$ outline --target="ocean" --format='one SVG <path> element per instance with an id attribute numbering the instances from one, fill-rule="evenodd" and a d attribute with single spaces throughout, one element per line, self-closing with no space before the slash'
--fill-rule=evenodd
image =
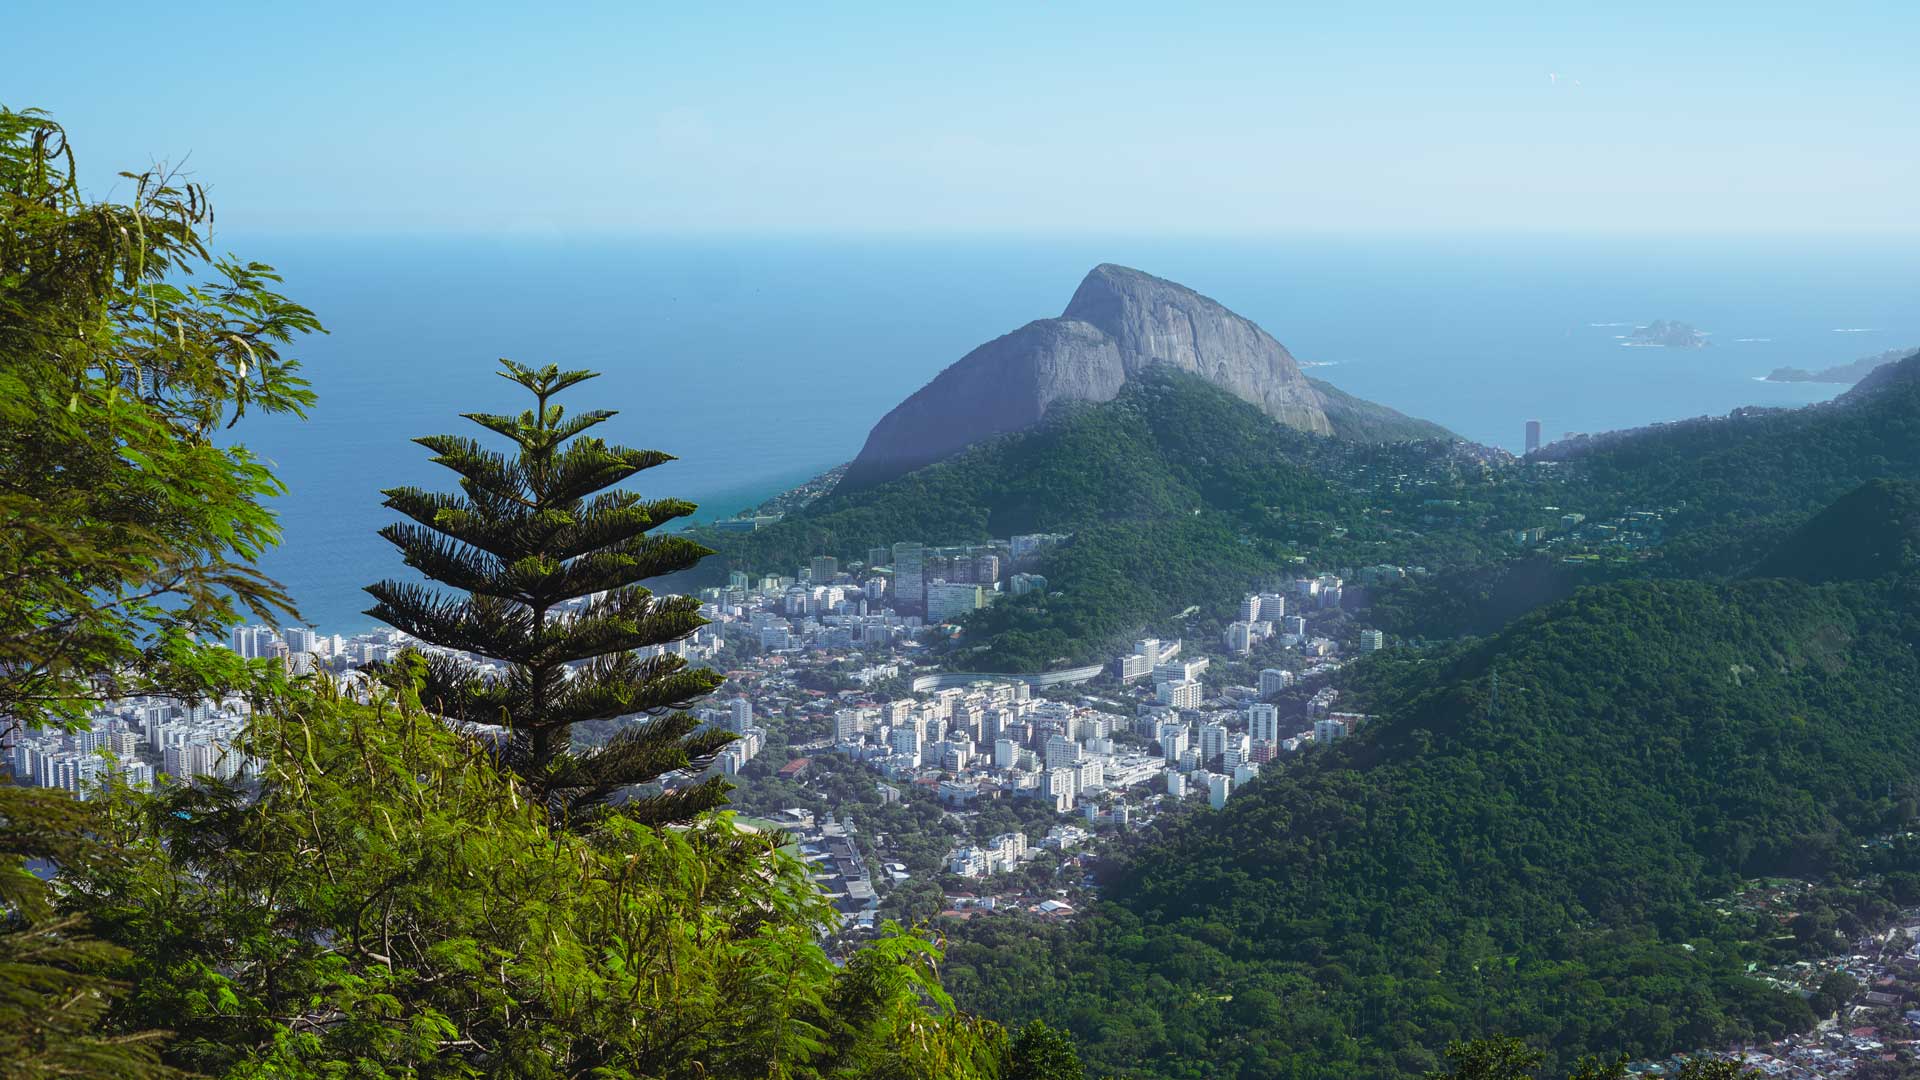
<path id="1" fill-rule="evenodd" d="M 605 375 L 560 399 L 571 408 L 619 408 L 603 434 L 681 458 L 637 478 L 642 493 L 699 501 L 703 518 L 731 515 L 855 455 L 876 418 L 968 350 L 1031 320 L 1058 315 L 1087 269 L 1117 261 L 1186 284 L 1263 325 L 1320 379 L 1493 445 L 1519 450 L 1526 419 L 1540 418 L 1548 438 L 1764 405 L 1791 406 L 1827 399 L 1843 387 L 1756 381 L 1777 365 L 1818 368 L 1920 341 L 1920 254 L 1894 240 L 1711 237 L 1311 237 L 1217 240 L 1066 237 L 459 239 L 221 236 L 222 247 L 281 268 L 287 294 L 316 310 L 331 332 L 296 347 L 321 401 L 309 419 L 243 424 L 242 441 L 274 462 L 289 491 L 276 505 L 288 535 L 262 568 L 288 586 L 306 620 L 326 634 L 368 629 L 362 585 L 405 570 L 375 530 L 390 519 L 378 490 L 400 484 L 453 486 L 411 437 L 476 429 L 457 413 L 523 409 L 519 389 L 493 375 L 497 357 L 599 370 Z M 1632 325 L 1664 317 L 1708 331 L 1712 346 L 1695 351 L 1621 346 Z"/>

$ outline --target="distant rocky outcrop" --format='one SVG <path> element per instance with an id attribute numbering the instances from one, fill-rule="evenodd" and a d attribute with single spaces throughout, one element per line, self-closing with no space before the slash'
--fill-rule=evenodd
<path id="1" fill-rule="evenodd" d="M 842 490 L 859 490 L 943 459 L 984 438 L 1032 427 L 1057 401 L 1111 401 L 1126 381 L 1158 363 L 1195 373 L 1255 405 L 1280 422 L 1312 433 L 1335 433 L 1319 395 L 1286 349 L 1257 325 L 1190 289 L 1133 269 L 1104 263 L 1087 275 L 1060 317 L 1032 322 L 967 354 L 880 419 L 842 481 Z"/>
<path id="2" fill-rule="evenodd" d="M 1666 320 L 1656 320 L 1649 324 L 1638 326 L 1628 336 L 1624 344 L 1673 348 L 1703 348 L 1711 344 L 1706 334 L 1685 323 Z"/>
<path id="3" fill-rule="evenodd" d="M 1914 354 L 1919 347 L 1909 346 L 1889 350 L 1842 365 L 1836 365 L 1817 371 L 1791 367 L 1777 368 L 1766 377 L 1769 382 L 1803 382 L 1856 384 L 1879 367 Z"/>

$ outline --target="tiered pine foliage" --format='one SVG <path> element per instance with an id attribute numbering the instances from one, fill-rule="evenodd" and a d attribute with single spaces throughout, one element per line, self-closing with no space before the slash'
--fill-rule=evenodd
<path id="1" fill-rule="evenodd" d="M 504 359 L 501 374 L 534 394 L 536 407 L 517 416 L 476 413 L 462 415 L 518 447 L 508 455 L 470 438 L 444 434 L 416 439 L 461 478 L 458 495 L 404 487 L 386 490 L 386 505 L 412 520 L 381 530 L 416 571 L 464 596 L 392 579 L 367 587 L 378 602 L 367 613 L 432 644 L 506 662 L 505 677 L 484 679 L 454 660 L 430 663 L 424 696 L 446 719 L 505 727 L 502 758 L 558 821 L 581 827 L 603 816 L 622 791 L 682 770 L 702 770 L 735 735 L 701 729 L 684 707 L 717 687 L 722 677 L 667 653 L 640 658 L 635 651 L 679 641 L 705 624 L 692 597 L 655 595 L 639 582 L 692 567 L 710 551 L 686 538 L 652 532 L 697 508 L 682 499 L 647 500 L 614 486 L 673 457 L 659 451 L 630 449 L 583 434 L 616 414 L 596 409 L 569 417 L 552 398 L 596 374 L 549 365 L 538 370 Z M 620 813 L 653 826 L 685 821 L 725 802 L 726 782 L 715 778 L 623 802 Z M 576 750 L 570 741 L 572 725 L 637 715 L 643 717 L 597 748 Z"/>

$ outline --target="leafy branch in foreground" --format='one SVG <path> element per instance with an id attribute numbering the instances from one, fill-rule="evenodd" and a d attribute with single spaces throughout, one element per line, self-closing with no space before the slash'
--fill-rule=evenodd
<path id="1" fill-rule="evenodd" d="M 255 717 L 244 748 L 263 765 L 256 799 L 214 781 L 148 795 L 120 792 L 102 831 L 127 856 L 117 864 L 76 875 L 76 892 L 103 934 L 128 953 L 117 974 L 134 988 L 116 1018 L 131 1030 L 163 1021 L 177 1032 L 168 1060 L 206 1074 L 274 1080 L 600 1077 L 823 1078 L 981 1078 L 1001 1076 L 1007 1041 L 998 1027 L 955 1010 L 938 983 L 939 947 L 896 926 L 837 965 L 818 944 L 818 928 L 836 917 L 802 862 L 778 851 L 781 836 L 738 829 L 722 814 L 685 829 L 655 829 L 613 814 L 589 836 L 558 830 L 486 751 L 421 708 L 417 658 L 398 663 L 361 701 L 322 680 Z"/>
<path id="2" fill-rule="evenodd" d="M 212 436 L 252 412 L 302 414 L 315 398 L 281 347 L 322 328 L 313 313 L 273 291 L 280 281 L 269 266 L 213 255 L 203 234 L 213 218 L 203 190 L 162 169 L 124 174 L 133 189 L 130 203 L 89 202 L 78 189 L 73 151 L 61 126 L 39 113 L 0 109 L 0 717 L 29 727 L 79 724 L 100 697 L 150 690 L 191 696 L 231 684 L 244 673 L 190 642 L 196 634 L 224 632 L 245 610 L 261 618 L 293 608 L 284 592 L 250 565 L 280 534 L 266 501 L 282 490 L 266 465 L 238 445 L 215 446 Z"/>
<path id="3" fill-rule="evenodd" d="M 37 1080 L 41 1078 L 92 1076 L 155 1080 L 180 1075 L 159 1060 L 169 1033 L 159 1030 L 110 1031 L 107 1015 L 128 988 L 107 974 L 131 954 L 126 950 L 96 937 L 86 916 L 62 909 L 54 886 L 28 869 L 29 860 L 53 861 L 83 872 L 99 872 L 117 856 L 97 839 L 102 823 L 97 806 L 75 800 L 63 791 L 0 785 L 0 1063 L 9 1077 Z"/>

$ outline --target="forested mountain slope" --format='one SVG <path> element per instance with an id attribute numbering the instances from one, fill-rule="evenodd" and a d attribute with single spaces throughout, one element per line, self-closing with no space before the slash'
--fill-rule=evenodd
<path id="1" fill-rule="evenodd" d="M 714 583 L 725 569 L 787 574 L 818 553 L 864 560 L 869 550 L 903 540 L 950 545 L 1034 531 L 1072 534 L 1039 567 L 1050 583 L 1048 594 L 1001 599 L 968 625 L 968 639 L 983 651 L 965 659 L 970 668 L 1025 670 L 1095 658 L 1151 621 L 1196 604 L 1210 610 L 1235 603 L 1246 587 L 1296 572 L 1301 555 L 1362 565 L 1385 558 L 1443 558 L 1430 533 L 1475 549 L 1498 531 L 1468 536 L 1456 521 L 1415 533 L 1398 516 L 1374 514 L 1377 478 L 1478 479 L 1486 470 L 1471 448 L 1454 439 L 1368 442 L 1331 438 L 1292 429 L 1197 376 L 1160 365 L 1129 380 L 1112 402 L 1058 405 L 1043 425 L 976 445 L 953 458 L 873 487 L 830 493 L 771 527 L 747 534 L 702 530 L 697 537 L 720 553 L 678 587 Z M 1409 508 L 1439 492 L 1409 483 L 1392 495 Z M 1419 423 L 1384 410 L 1374 417 L 1376 435 L 1390 426 Z"/>
<path id="2" fill-rule="evenodd" d="M 977 1008 L 1051 1017 L 1074 1027 L 1096 1061 L 1143 1077 L 1418 1075 L 1448 1039 L 1494 1029 L 1540 1038 L 1564 1059 L 1588 1051 L 1653 1055 L 1811 1024 L 1808 1005 L 1746 976 L 1748 962 L 1771 960 L 1777 928 L 1718 913 L 1705 899 L 1729 891 L 1743 874 L 1849 874 L 1861 857 L 1860 838 L 1906 825 L 1920 790 L 1920 728 L 1911 705 L 1920 691 L 1920 590 L 1911 576 L 1864 584 L 1629 582 L 1585 590 L 1484 641 L 1426 655 L 1386 654 L 1352 673 L 1348 691 L 1378 717 L 1357 737 L 1269 771 L 1216 815 L 1202 815 L 1124 859 L 1099 910 L 1068 932 L 1009 947 L 1030 929 L 1006 921 L 971 924 L 953 956 L 952 981 Z"/>
<path id="3" fill-rule="evenodd" d="M 1869 479 L 1920 477 L 1920 354 L 1881 368 L 1874 377 L 1834 402 L 1792 410 L 1742 410 L 1723 418 L 1697 420 L 1555 445 L 1540 454 L 1568 471 L 1570 496 L 1602 512 L 1633 507 L 1680 507 L 1670 522 L 1669 560 L 1684 572 L 1729 573 L 1751 566 L 1808 516 Z"/>
<path id="4" fill-rule="evenodd" d="M 952 544 L 1024 532 L 1071 529 L 1096 522 L 1152 520 L 1209 509 L 1235 509 L 1257 505 L 1330 513 L 1342 505 L 1329 487 L 1299 462 L 1317 437 L 1276 424 L 1253 407 L 1193 376 L 1159 368 L 1129 382 L 1112 402 L 1063 404 L 1039 427 L 984 442 L 953 458 L 870 488 L 828 494 L 790 518 L 756 533 L 712 537 L 728 566 L 770 569 L 796 565 L 815 553 L 863 559 L 868 549 L 902 540 Z"/>

